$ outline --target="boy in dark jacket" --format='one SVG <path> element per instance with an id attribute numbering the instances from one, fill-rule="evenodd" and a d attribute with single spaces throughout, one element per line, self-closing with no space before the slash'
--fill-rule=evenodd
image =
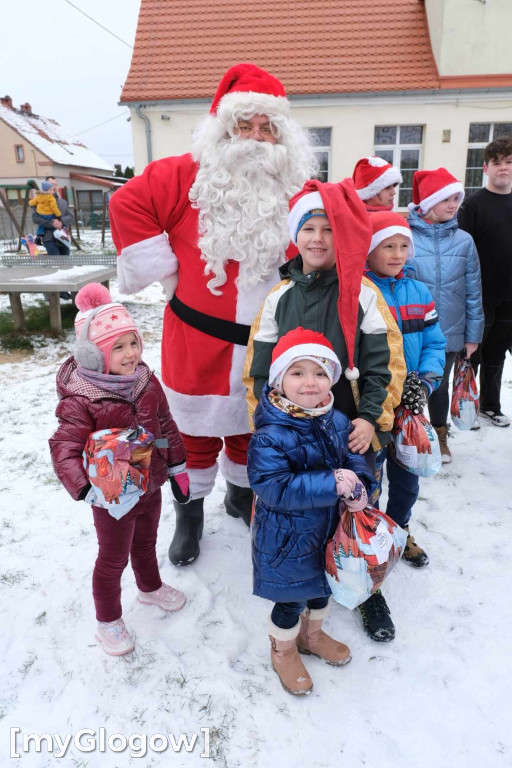
<path id="1" fill-rule="evenodd" d="M 313 683 L 298 653 L 313 654 L 335 666 L 341 666 L 351 661 L 348 647 L 328 636 L 322 629 L 331 592 L 325 574 L 324 564 L 326 543 L 333 535 L 339 518 L 338 499 L 343 497 L 347 506 L 354 511 L 366 507 L 367 492 L 360 479 L 370 491 L 374 482 L 363 457 L 349 452 L 348 437 L 351 424 L 346 416 L 333 408 L 334 398 L 330 388 L 340 379 L 341 365 L 330 343 L 322 334 L 298 328 L 283 336 L 273 350 L 268 384 L 264 388 L 254 417 L 256 429 L 248 448 L 248 476 L 257 498 L 252 528 L 254 594 L 275 601 L 269 622 L 272 665 L 285 689 L 294 695 L 307 694 L 312 690 Z"/>
<path id="2" fill-rule="evenodd" d="M 429 396 L 438 387 L 443 375 L 446 342 L 440 327 L 434 302 L 428 288 L 422 283 L 407 276 L 404 270 L 406 260 L 414 256 L 412 233 L 405 219 L 397 213 L 374 213 L 371 218 L 373 233 L 368 260 L 367 276 L 379 287 L 403 335 L 404 354 L 408 372 L 403 391 L 402 402 L 415 413 L 421 412 L 426 404 Z M 419 492 L 419 477 L 398 465 L 387 449 L 383 449 L 376 461 L 381 468 L 386 458 L 389 490 L 386 514 L 409 533 L 409 520 Z M 416 567 L 422 567 L 428 564 L 428 556 L 415 542 L 409 534 L 403 558 Z"/>
<path id="3" fill-rule="evenodd" d="M 98 623 L 97 637 L 108 654 L 118 656 L 133 651 L 134 642 L 122 619 L 121 594 L 121 577 L 130 557 L 139 590 L 138 598 L 143 604 L 155 605 L 167 611 L 177 611 L 185 604 L 185 594 L 161 582 L 155 549 L 161 508 L 161 487 L 169 478 L 175 497 L 183 504 L 189 499 L 188 480 L 185 467 L 186 453 L 182 438 L 170 413 L 165 395 L 157 379 L 141 359 L 142 341 L 136 325 L 123 305 L 113 302 L 105 286 L 93 283 L 84 287 L 76 296 L 76 304 L 80 311 L 75 320 L 77 339 L 74 356 L 64 362 L 57 374 L 57 388 L 60 401 L 56 413 L 60 426 L 49 441 L 53 465 L 58 478 L 73 498 L 91 503 L 98 540 L 99 551 L 93 574 L 93 593 Z M 142 427 L 155 437 L 145 491 L 131 508 L 125 504 L 120 519 L 100 504 L 111 496 L 110 474 L 106 470 L 108 455 L 98 455 L 94 475 L 85 471 L 83 453 L 91 433 L 101 430 L 109 432 L 114 428 L 133 428 Z M 122 500 L 131 482 L 124 476 Z"/>

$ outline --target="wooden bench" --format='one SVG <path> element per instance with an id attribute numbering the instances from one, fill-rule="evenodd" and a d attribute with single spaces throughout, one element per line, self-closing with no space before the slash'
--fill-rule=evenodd
<path id="1" fill-rule="evenodd" d="M 19 255 L 9 254 L 2 254 L 2 265 L 0 269 L 0 292 L 8 293 L 15 330 L 25 332 L 26 326 L 21 297 L 22 293 L 43 293 L 48 295 L 50 311 L 50 327 L 61 334 L 62 324 L 60 301 L 60 292 L 69 292 L 74 294 L 87 284 L 93 282 L 100 282 L 108 286 L 108 281 L 117 275 L 115 255 L 74 254 L 69 257 L 51 256 L 44 259 L 40 257 L 34 259 L 28 255 L 29 264 L 20 264 L 18 260 L 7 266 L 5 257 L 19 259 Z M 101 257 L 107 256 L 110 260 L 110 264 L 98 263 Z"/>

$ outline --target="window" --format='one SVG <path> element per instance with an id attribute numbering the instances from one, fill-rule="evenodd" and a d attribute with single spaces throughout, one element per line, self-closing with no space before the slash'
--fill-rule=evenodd
<path id="1" fill-rule="evenodd" d="M 403 182 L 399 187 L 398 208 L 405 208 L 412 199 L 412 180 L 414 172 L 420 168 L 420 156 L 423 139 L 423 125 L 408 125 L 406 126 L 376 126 L 374 130 L 374 154 L 399 168 L 403 178 Z"/>
<path id="2" fill-rule="evenodd" d="M 484 160 L 483 158 L 485 146 L 491 141 L 502 136 L 512 136 L 512 123 L 499 123 L 495 124 L 487 123 L 471 123 L 469 129 L 468 145 L 465 180 L 465 189 L 466 195 L 471 194 L 484 186 L 485 182 L 484 173 L 482 168 Z"/>
<path id="3" fill-rule="evenodd" d="M 20 163 L 24 163 L 25 161 L 24 149 L 23 145 L 15 145 L 15 150 L 16 162 Z"/>
<path id="4" fill-rule="evenodd" d="M 329 178 L 330 152 L 331 144 L 331 128 L 308 128 L 309 131 L 313 138 L 314 143 L 315 153 L 319 162 L 319 171 L 316 178 L 323 182 L 327 182 Z"/>

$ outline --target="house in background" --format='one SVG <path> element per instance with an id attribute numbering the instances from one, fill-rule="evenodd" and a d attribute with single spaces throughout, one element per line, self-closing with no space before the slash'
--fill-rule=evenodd
<path id="1" fill-rule="evenodd" d="M 92 218 L 103 209 L 103 193 L 113 191 L 126 180 L 113 177 L 114 168 L 82 143 L 66 136 L 60 125 L 54 120 L 34 114 L 31 105 L 26 103 L 16 108 L 8 95 L 0 99 L 0 186 L 12 185 L 6 189 L 10 205 L 14 208 L 23 204 L 25 190 L 14 188 L 26 184 L 29 179 L 33 179 L 39 184 L 48 175 L 54 176 L 68 201 L 77 210 L 79 219 L 88 226 Z"/>
<path id="2" fill-rule="evenodd" d="M 512 47 L 508 38 L 512 23 L 512 0 L 330 0 L 326 1 L 270 0 L 227 0 L 215 5 L 209 0 L 142 0 L 132 61 L 120 102 L 131 110 L 136 173 L 140 173 L 150 160 L 189 151 L 191 132 L 208 108 L 222 75 L 231 65 L 248 60 L 270 71 L 282 81 L 292 104 L 292 116 L 316 135 L 322 180 L 335 181 L 351 174 L 356 160 L 375 153 L 401 168 L 404 180 L 399 193 L 399 208 L 404 209 L 411 198 L 412 174 L 417 169 L 445 166 L 462 180 L 470 193 L 485 183 L 482 170 L 483 147 L 496 135 L 512 134 Z"/>

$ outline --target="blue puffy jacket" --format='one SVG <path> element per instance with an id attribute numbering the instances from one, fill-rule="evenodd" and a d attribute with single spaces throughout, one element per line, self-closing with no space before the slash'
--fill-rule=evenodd
<path id="1" fill-rule="evenodd" d="M 253 594 L 278 602 L 299 602 L 332 594 L 323 571 L 326 543 L 333 535 L 339 519 L 334 468 L 343 467 L 353 470 L 365 484 L 370 495 L 376 484 L 363 457 L 348 451 L 348 438 L 351 422 L 345 415 L 332 409 L 326 415 L 313 418 L 294 418 L 278 410 L 268 400 L 269 384 L 263 389 L 254 417 L 256 430 L 248 445 L 248 473 L 251 487 L 257 496 L 256 507 L 252 528 Z"/>
<path id="2" fill-rule="evenodd" d="M 426 285 L 408 276 L 413 270 L 407 266 L 397 277 L 379 277 L 370 270 L 365 271 L 366 276 L 374 282 L 382 293 L 402 333 L 404 354 L 407 371 L 417 371 L 420 379 L 428 386 L 430 393 L 438 387 L 444 371 L 446 341 L 441 329 L 432 295 Z"/>
<path id="3" fill-rule="evenodd" d="M 416 274 L 416 278 L 427 285 L 433 297 L 437 310 L 441 327 L 447 342 L 446 352 L 459 351 L 463 349 L 465 342 L 480 343 L 483 335 L 484 322 L 479 259 L 473 239 L 468 233 L 458 228 L 457 218 L 440 224 L 431 224 L 425 221 L 416 210 L 411 210 L 408 222 L 412 231 L 415 250 L 415 257 L 412 263 Z"/>

